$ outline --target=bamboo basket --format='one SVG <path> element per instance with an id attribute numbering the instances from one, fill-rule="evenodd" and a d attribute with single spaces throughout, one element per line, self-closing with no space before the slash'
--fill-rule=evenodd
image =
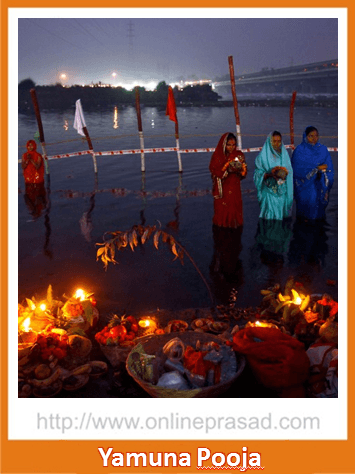
<path id="1" fill-rule="evenodd" d="M 128 356 L 133 348 L 133 346 L 129 346 L 125 347 L 118 345 L 112 345 L 108 346 L 104 345 L 100 345 L 101 350 L 105 356 L 112 366 L 112 367 L 117 368 L 121 363 L 125 363 Z"/>
<path id="2" fill-rule="evenodd" d="M 170 389 L 157 386 L 142 380 L 138 375 L 134 369 L 132 356 L 136 351 L 137 345 L 131 351 L 126 361 L 126 367 L 129 374 L 149 395 L 155 398 L 211 398 L 216 397 L 228 390 L 234 382 L 240 375 L 244 369 L 246 360 L 244 356 L 236 354 L 237 364 L 237 370 L 234 376 L 230 379 L 215 385 L 194 389 L 182 390 Z M 162 335 L 155 335 L 139 339 L 138 343 L 140 343 L 144 349 L 145 353 L 154 355 L 170 340 L 176 337 L 180 338 L 185 345 L 195 346 L 198 340 L 202 343 L 213 341 L 223 344 L 222 340 L 208 333 L 189 332 L 174 332 Z"/>

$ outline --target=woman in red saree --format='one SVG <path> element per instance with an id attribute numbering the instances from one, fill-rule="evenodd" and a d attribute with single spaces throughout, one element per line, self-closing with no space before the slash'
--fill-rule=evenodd
<path id="1" fill-rule="evenodd" d="M 237 143 L 235 135 L 231 133 L 225 133 L 220 139 L 215 151 L 212 156 L 209 168 L 213 179 L 214 213 L 213 224 L 217 226 L 229 228 L 237 228 L 243 225 L 243 218 L 241 188 L 241 180 L 247 176 L 247 168 L 244 154 L 240 151 L 236 151 Z"/>
<path id="2" fill-rule="evenodd" d="M 24 153 L 22 157 L 22 166 L 24 178 L 26 184 L 38 184 L 44 182 L 44 162 L 42 156 L 36 150 L 36 142 L 33 140 L 29 140 L 26 145 L 28 151 Z"/>

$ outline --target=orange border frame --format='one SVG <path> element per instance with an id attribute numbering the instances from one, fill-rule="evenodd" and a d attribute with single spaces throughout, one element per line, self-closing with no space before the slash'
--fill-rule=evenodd
<path id="1" fill-rule="evenodd" d="M 354 473 L 355 435 L 355 393 L 354 389 L 355 371 L 354 343 L 355 333 L 355 269 L 354 265 L 355 247 L 355 191 L 354 187 L 355 173 L 355 10 L 354 0 L 328 1 L 319 0 L 301 1 L 294 0 L 289 6 L 302 8 L 347 8 L 348 20 L 348 138 L 348 218 L 347 241 L 349 258 L 347 282 L 348 314 L 348 441 L 269 441 L 265 440 L 245 441 L 165 441 L 93 441 L 9 441 L 7 437 L 8 415 L 7 402 L 7 383 L 8 371 L 7 366 L 8 304 L 7 300 L 8 290 L 7 274 L 8 270 L 8 197 L 8 166 L 7 161 L 9 145 L 7 141 L 8 133 L 7 115 L 8 109 L 8 78 L 7 74 L 8 62 L 8 9 L 25 7 L 38 8 L 54 7 L 63 8 L 99 7 L 94 0 L 54 0 L 50 5 L 45 1 L 36 0 L 30 4 L 25 0 L 1 0 L 0 20 L 1 24 L 1 49 L 2 57 L 0 81 L 1 87 L 1 108 L 2 164 L 0 195 L 1 230 L 0 237 L 1 261 L 0 277 L 1 305 L 1 434 L 0 473 L 7 473 L 158 473 L 158 468 L 102 468 L 97 446 L 110 447 L 125 452 L 140 451 L 144 445 L 147 452 L 167 451 L 186 452 L 192 453 L 192 467 L 160 468 L 159 473 L 191 473 L 199 472 L 194 465 L 197 447 L 207 447 L 213 452 L 241 452 L 242 446 L 248 446 L 248 451 L 261 452 L 265 473 Z M 275 1 L 268 4 L 263 0 L 244 0 L 238 4 L 231 0 L 220 7 L 246 8 L 259 7 L 283 8 L 288 6 L 284 1 Z M 183 0 L 180 7 L 187 8 L 195 7 L 206 8 L 218 7 L 213 1 L 194 0 L 195 2 Z M 150 7 L 169 7 L 163 0 L 156 0 L 149 5 L 140 0 L 134 5 L 139 8 Z M 113 0 L 104 0 L 99 8 L 119 8 L 121 4 Z"/>

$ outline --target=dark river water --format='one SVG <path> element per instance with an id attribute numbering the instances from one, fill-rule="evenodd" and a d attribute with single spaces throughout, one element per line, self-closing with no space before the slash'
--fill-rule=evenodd
<path id="1" fill-rule="evenodd" d="M 244 226 L 240 244 L 237 239 L 226 246 L 227 236 L 213 236 L 212 224 L 213 204 L 209 169 L 210 153 L 182 154 L 183 173 L 179 175 L 176 153 L 146 154 L 146 173 L 141 173 L 139 155 L 110 156 L 98 157 L 98 180 L 96 184 L 91 156 L 73 157 L 50 161 L 50 182 L 47 207 L 34 217 L 24 199 L 24 183 L 21 168 L 19 164 L 18 227 L 18 269 L 19 301 L 34 295 L 44 296 L 50 283 L 55 296 L 70 295 L 79 286 L 95 292 L 100 312 L 109 313 L 132 312 L 137 314 L 158 308 L 177 310 L 194 307 L 207 307 L 212 305 L 208 290 L 192 263 L 185 257 L 183 267 L 162 243 L 156 251 L 151 241 L 132 252 L 129 248 L 117 254 L 118 265 L 110 264 L 106 272 L 101 261 L 96 261 L 96 243 L 102 242 L 106 231 L 127 231 L 135 224 L 156 225 L 170 233 L 184 246 L 195 262 L 209 285 L 216 304 L 226 303 L 231 289 L 236 287 L 238 306 L 255 306 L 261 302 L 260 290 L 277 282 L 283 284 L 291 273 L 314 293 L 329 292 L 337 299 L 339 286 L 329 287 L 325 281 L 338 279 L 337 237 L 338 215 L 338 188 L 337 153 L 331 153 L 336 172 L 336 176 L 327 211 L 327 223 L 323 226 L 301 227 L 295 221 L 295 209 L 291 221 L 277 229 L 267 229 L 259 225 L 259 209 L 253 179 L 255 153 L 247 153 L 248 176 L 242 183 Z M 234 109 L 227 107 L 177 108 L 181 148 L 215 147 L 222 133 L 235 130 Z M 84 113 L 95 150 L 101 151 L 139 148 L 136 113 L 134 107 L 118 108 L 118 118 L 115 124 L 113 110 Z M 289 100 L 286 108 L 252 107 L 241 108 L 240 115 L 244 148 L 262 146 L 268 134 L 274 129 L 289 134 Z M 42 112 L 42 118 L 48 156 L 84 150 L 88 147 L 73 128 L 74 110 L 62 112 Z M 299 145 L 305 126 L 315 125 L 320 132 L 321 142 L 328 146 L 337 147 L 337 109 L 304 107 L 295 109 L 295 144 Z M 146 147 L 175 147 L 174 124 L 165 115 L 165 110 L 146 107 L 141 110 Z M 19 115 L 19 159 L 25 150 L 24 144 L 35 135 L 37 127 L 34 116 Z M 219 264 L 219 254 L 230 267 L 230 276 Z M 284 142 L 289 143 L 288 135 L 284 136 Z"/>

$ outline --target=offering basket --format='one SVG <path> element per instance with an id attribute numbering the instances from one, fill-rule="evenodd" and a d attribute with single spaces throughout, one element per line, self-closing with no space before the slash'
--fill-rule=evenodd
<path id="1" fill-rule="evenodd" d="M 180 338 L 185 345 L 189 345 L 195 348 L 198 340 L 201 344 L 213 341 L 223 345 L 223 341 L 211 334 L 188 331 L 189 332 L 174 332 L 162 335 L 155 335 L 148 337 L 144 337 L 138 340 L 138 345 L 131 350 L 126 362 L 126 367 L 129 374 L 150 396 L 157 398 L 195 398 L 216 397 L 228 390 L 234 382 L 241 374 L 245 366 L 245 357 L 240 355 L 235 355 L 237 362 L 237 369 L 234 376 L 217 384 L 200 388 L 182 390 L 170 389 L 154 385 L 143 380 L 136 372 L 134 363 L 133 354 L 137 353 L 143 349 L 146 354 L 154 355 L 160 353 L 162 348 L 167 342 L 176 337 Z"/>

